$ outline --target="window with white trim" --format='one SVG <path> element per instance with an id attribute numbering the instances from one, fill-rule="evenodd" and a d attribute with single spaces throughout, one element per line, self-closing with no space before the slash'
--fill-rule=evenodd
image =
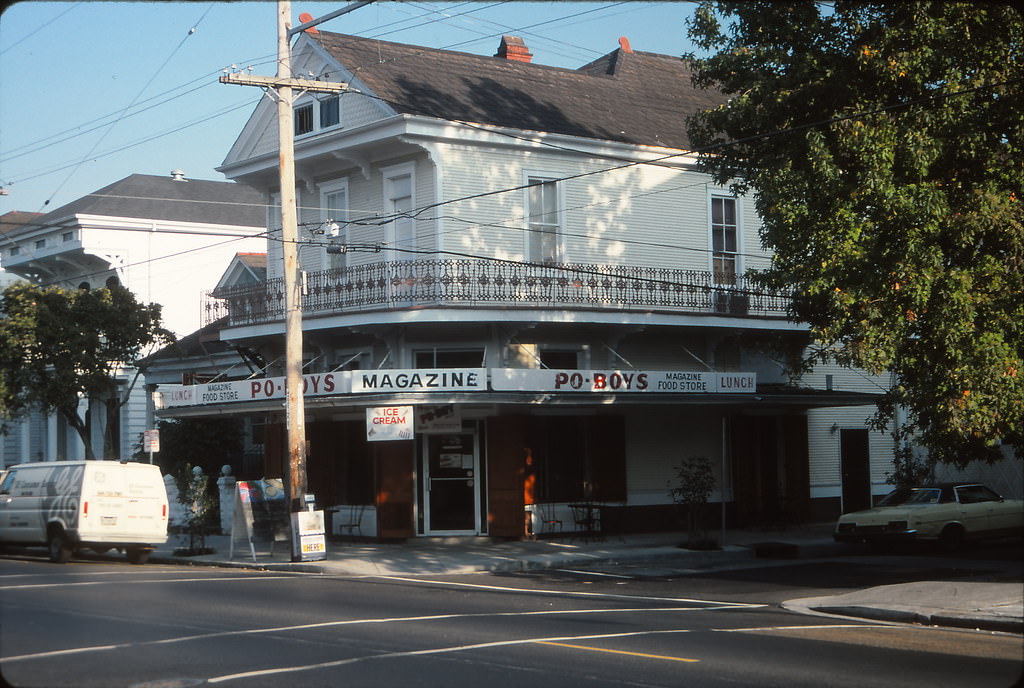
<path id="1" fill-rule="evenodd" d="M 310 133 L 314 130 L 313 115 L 314 113 L 312 104 L 306 104 L 295 107 L 293 116 L 294 122 L 294 132 L 296 136 Z"/>
<path id="2" fill-rule="evenodd" d="M 348 209 L 348 185 L 347 180 L 338 180 L 320 186 L 320 200 L 321 216 L 327 241 L 332 244 L 344 245 L 350 242 L 347 222 L 349 218 Z M 332 254 L 325 263 L 329 268 L 343 268 L 348 266 L 347 253 Z"/>
<path id="3" fill-rule="evenodd" d="M 267 233 L 270 240 L 268 250 L 268 269 L 267 274 L 269 278 L 280 277 L 282 249 L 281 239 L 283 235 L 282 222 L 281 193 L 272 193 L 266 206 L 267 218 Z"/>
<path id="4" fill-rule="evenodd" d="M 714 282 L 720 285 L 735 285 L 738 269 L 738 228 L 736 199 L 731 197 L 712 196 L 711 201 L 711 228 L 713 253 L 712 258 L 712 266 Z"/>
<path id="5" fill-rule="evenodd" d="M 556 263 L 562 259 L 561 243 L 562 239 L 561 222 L 559 207 L 559 190 L 556 180 L 530 176 L 527 181 L 528 227 L 528 261 L 542 263 Z"/>
<path id="6" fill-rule="evenodd" d="M 336 94 L 332 94 L 319 99 L 319 118 L 318 129 L 324 129 L 329 128 L 340 124 L 340 96 Z"/>
<path id="7" fill-rule="evenodd" d="M 412 259 L 416 257 L 407 251 L 416 248 L 415 233 L 415 222 L 410 214 L 414 206 L 413 191 L 413 175 L 411 166 L 399 166 L 389 171 L 385 171 L 384 185 L 385 201 L 385 212 L 394 217 L 389 225 L 386 240 L 387 245 L 395 249 L 407 249 L 393 253 L 395 259 Z"/>
<path id="8" fill-rule="evenodd" d="M 295 135 L 299 136 L 335 127 L 341 123 L 340 94 L 330 94 L 321 97 L 317 97 L 295 106 L 293 110 L 294 128 Z"/>

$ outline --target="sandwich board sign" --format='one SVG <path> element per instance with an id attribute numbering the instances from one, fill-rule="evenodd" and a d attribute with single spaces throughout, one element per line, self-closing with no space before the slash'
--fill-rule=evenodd
<path id="1" fill-rule="evenodd" d="M 276 478 L 265 479 L 254 481 L 240 481 L 236 483 L 231 539 L 229 550 L 229 559 L 233 558 L 234 547 L 236 538 L 244 538 L 248 544 L 253 561 L 256 561 L 256 539 L 269 540 L 272 555 L 275 542 L 288 542 L 290 525 L 288 502 L 282 479 Z"/>

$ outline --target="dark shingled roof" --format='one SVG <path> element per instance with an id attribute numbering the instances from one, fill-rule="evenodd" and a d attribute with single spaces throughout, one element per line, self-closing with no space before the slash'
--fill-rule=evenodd
<path id="1" fill-rule="evenodd" d="M 42 217 L 42 213 L 37 213 L 22 211 L 10 211 L 0 216 L 0 235 L 16 231 L 27 225 L 34 225 Z"/>
<path id="2" fill-rule="evenodd" d="M 645 145 L 654 145 L 687 150 L 686 117 L 692 113 L 717 106 L 727 99 L 721 93 L 694 88 L 689 67 L 683 59 L 651 53 L 626 51 L 621 48 L 577 70 L 381 41 L 320 31 L 313 38 L 380 98 L 402 113 Z"/>
<path id="3" fill-rule="evenodd" d="M 169 176 L 134 174 L 50 212 L 31 224 L 45 224 L 55 222 L 74 214 L 81 214 L 214 224 L 263 227 L 266 221 L 265 202 L 263 195 L 251 187 L 233 182 L 201 180 L 176 181 Z"/>

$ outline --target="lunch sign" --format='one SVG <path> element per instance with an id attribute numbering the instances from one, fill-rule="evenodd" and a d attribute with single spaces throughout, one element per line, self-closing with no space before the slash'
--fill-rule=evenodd
<path id="1" fill-rule="evenodd" d="M 305 375 L 303 379 L 304 397 L 334 396 L 345 394 L 446 393 L 519 392 L 613 394 L 756 394 L 756 372 L 726 372 L 644 370 L 604 370 L 494 369 L 474 368 L 469 369 L 431 369 L 343 371 Z M 164 408 L 285 399 L 285 377 L 277 377 L 238 381 L 228 381 L 196 385 L 161 385 L 160 393 Z"/>

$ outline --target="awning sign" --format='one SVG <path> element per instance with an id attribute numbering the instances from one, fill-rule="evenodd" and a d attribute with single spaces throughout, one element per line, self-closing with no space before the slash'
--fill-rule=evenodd
<path id="1" fill-rule="evenodd" d="M 367 441 L 405 440 L 414 439 L 414 418 L 412 406 L 385 406 L 381 407 L 366 408 Z"/>
<path id="2" fill-rule="evenodd" d="M 351 393 L 443 392 L 456 392 L 487 391 L 487 369 L 422 369 L 406 370 L 384 369 L 383 370 L 352 371 Z"/>
<path id="3" fill-rule="evenodd" d="M 491 374 L 491 388 L 496 391 L 576 392 L 601 393 L 756 393 L 756 373 L 748 372 L 731 373 L 698 371 L 612 370 L 501 369 L 492 369 Z"/>
<path id="4" fill-rule="evenodd" d="M 432 406 L 416 406 L 416 432 L 427 434 L 438 433 L 458 433 L 462 431 L 462 417 L 459 408 L 453 404 Z"/>

